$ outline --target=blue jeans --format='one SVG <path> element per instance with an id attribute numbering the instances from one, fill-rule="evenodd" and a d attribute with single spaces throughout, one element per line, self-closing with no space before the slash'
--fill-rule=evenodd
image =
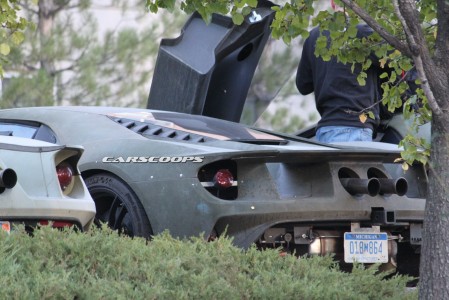
<path id="1" fill-rule="evenodd" d="M 340 126 L 325 126 L 319 128 L 316 133 L 316 139 L 320 142 L 326 143 L 341 142 L 364 141 L 372 141 L 373 131 L 369 128 L 356 127 Z"/>

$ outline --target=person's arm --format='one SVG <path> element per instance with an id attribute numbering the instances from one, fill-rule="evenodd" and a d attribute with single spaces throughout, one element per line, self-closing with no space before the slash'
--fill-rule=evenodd
<path id="1" fill-rule="evenodd" d="M 298 68 L 296 78 L 296 85 L 299 91 L 302 95 L 306 95 L 314 92 L 313 76 L 310 61 L 307 54 L 307 49 L 310 48 L 309 42 L 311 40 L 307 39 L 304 44 L 301 59 Z"/>

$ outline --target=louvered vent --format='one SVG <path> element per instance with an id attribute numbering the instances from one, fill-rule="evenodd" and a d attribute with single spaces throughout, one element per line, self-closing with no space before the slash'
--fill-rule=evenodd
<path id="1" fill-rule="evenodd" d="M 141 122 L 123 118 L 117 118 L 111 117 L 112 120 L 133 131 L 144 136 L 151 137 L 156 137 L 167 138 L 197 143 L 201 143 L 211 139 L 200 135 L 161 126 L 149 123 Z"/>

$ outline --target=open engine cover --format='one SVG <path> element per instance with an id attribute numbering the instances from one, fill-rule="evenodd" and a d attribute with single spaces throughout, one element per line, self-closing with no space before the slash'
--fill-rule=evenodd
<path id="1" fill-rule="evenodd" d="M 230 17 L 218 15 L 214 15 L 210 24 L 206 24 L 198 13 L 193 14 L 183 28 L 180 36 L 174 39 L 162 39 L 149 96 L 147 108 L 203 115 L 238 122 L 240 118 L 252 78 L 264 47 L 271 32 L 270 27 L 275 12 L 268 7 L 258 7 L 245 20 L 241 26 L 234 25 Z"/>

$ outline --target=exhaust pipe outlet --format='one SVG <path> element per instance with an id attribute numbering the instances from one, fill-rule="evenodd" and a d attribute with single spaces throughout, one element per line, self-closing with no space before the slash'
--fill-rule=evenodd
<path id="1" fill-rule="evenodd" d="M 408 183 L 406 179 L 402 177 L 395 179 L 380 178 L 376 178 L 379 180 L 380 184 L 380 193 L 381 195 L 386 194 L 397 194 L 398 196 L 402 196 L 406 194 L 408 190 Z"/>
<path id="2" fill-rule="evenodd" d="M 374 197 L 380 193 L 380 188 L 381 188 L 379 180 L 376 178 L 367 179 L 353 178 L 339 178 L 344 188 L 352 195 L 367 194 Z"/>
<path id="3" fill-rule="evenodd" d="M 17 181 L 17 176 L 16 172 L 12 169 L 6 168 L 8 169 L 1 170 L 0 173 L 0 190 L 7 188 L 11 189 L 12 188 L 16 185 Z"/>

